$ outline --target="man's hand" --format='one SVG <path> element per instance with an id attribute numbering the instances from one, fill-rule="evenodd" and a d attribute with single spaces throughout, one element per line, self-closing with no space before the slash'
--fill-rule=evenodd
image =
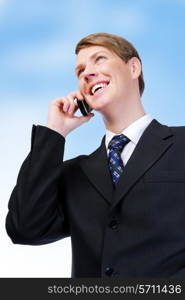
<path id="1" fill-rule="evenodd" d="M 78 108 L 78 104 L 74 102 L 75 97 L 79 100 L 84 100 L 84 98 L 80 91 L 74 91 L 69 94 L 65 97 L 58 98 L 52 101 L 49 105 L 49 110 L 47 123 L 46 125 L 47 127 L 56 131 L 65 137 L 70 132 L 84 123 L 90 120 L 90 119 L 95 115 L 91 113 L 91 114 L 87 116 L 82 116 L 78 117 L 74 115 Z"/>

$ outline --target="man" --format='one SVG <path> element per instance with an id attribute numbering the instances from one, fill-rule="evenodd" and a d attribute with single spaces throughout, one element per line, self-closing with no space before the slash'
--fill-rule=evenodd
<path id="1" fill-rule="evenodd" d="M 185 276 L 185 162 L 184 127 L 169 127 L 162 125 L 149 115 L 145 113 L 140 99 L 144 88 L 141 60 L 135 48 L 129 42 L 122 38 L 111 34 L 100 33 L 90 35 L 81 40 L 76 47 L 77 61 L 76 71 L 79 84 L 79 91 L 72 92 L 66 97 L 61 97 L 50 103 L 47 126 L 33 126 L 31 149 L 30 153 L 22 165 L 16 185 L 11 196 L 6 224 L 7 232 L 14 243 L 36 245 L 50 243 L 66 237 L 71 236 L 72 246 L 72 277 L 108 277 L 112 276 L 129 277 L 162 277 Z M 93 114 L 79 117 L 74 115 L 78 108 L 75 97 L 81 101 L 85 100 L 92 109 L 101 113 L 106 129 L 106 133 L 99 148 L 90 155 L 82 155 L 62 163 L 64 150 L 65 139 L 70 132 L 92 118 Z"/>

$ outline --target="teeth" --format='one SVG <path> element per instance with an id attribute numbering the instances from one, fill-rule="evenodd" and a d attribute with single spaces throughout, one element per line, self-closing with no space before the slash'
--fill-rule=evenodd
<path id="1" fill-rule="evenodd" d="M 95 85 L 94 85 L 91 90 L 91 92 L 94 96 L 94 92 L 95 93 L 97 89 L 106 87 L 108 84 L 109 83 L 100 83 Z"/>

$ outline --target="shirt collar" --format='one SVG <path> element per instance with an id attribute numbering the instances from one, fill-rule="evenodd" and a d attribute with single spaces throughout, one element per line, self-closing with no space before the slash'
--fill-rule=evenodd
<path id="1" fill-rule="evenodd" d="M 150 123 L 153 119 L 150 114 L 145 114 L 145 115 L 141 117 L 132 123 L 125 129 L 121 132 L 118 134 L 122 134 L 121 133 L 128 137 L 135 145 L 137 144 L 141 136 L 146 128 Z M 107 129 L 106 130 L 106 134 L 105 143 L 107 149 L 108 147 L 108 145 L 110 141 L 113 137 L 116 134 Z"/>

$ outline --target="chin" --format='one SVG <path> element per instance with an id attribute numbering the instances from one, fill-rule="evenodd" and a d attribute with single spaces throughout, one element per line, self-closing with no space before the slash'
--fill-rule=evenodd
<path id="1" fill-rule="evenodd" d="M 97 99 L 93 101 L 92 102 L 92 106 L 91 106 L 94 110 L 99 111 L 100 111 L 100 112 L 110 108 L 110 105 L 113 105 L 113 101 L 110 100 L 112 99 Z"/>
<path id="2" fill-rule="evenodd" d="M 102 111 L 102 113 L 106 111 L 108 109 L 108 105 L 106 104 L 96 104 L 98 105 L 93 105 L 93 109 L 96 111 L 101 113 Z"/>

